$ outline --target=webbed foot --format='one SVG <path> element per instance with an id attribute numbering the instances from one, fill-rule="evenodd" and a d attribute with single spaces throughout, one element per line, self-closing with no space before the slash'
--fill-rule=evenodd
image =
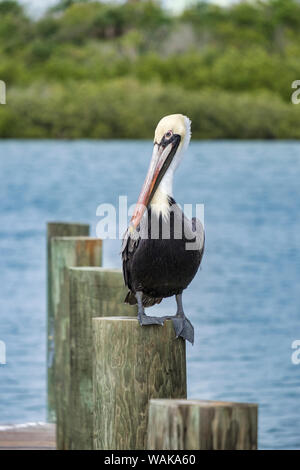
<path id="1" fill-rule="evenodd" d="M 141 326 L 148 325 L 152 325 L 154 324 L 161 325 L 161 327 L 164 323 L 164 318 L 149 316 L 148 316 L 145 314 L 139 314 L 138 317 L 139 322 Z"/>
<path id="2" fill-rule="evenodd" d="M 194 344 L 194 328 L 189 319 L 184 316 L 180 315 L 181 316 L 177 315 L 171 318 L 175 332 L 176 338 L 181 337 L 186 340 L 190 342 L 192 344 Z"/>
<path id="3" fill-rule="evenodd" d="M 186 340 L 193 344 L 194 344 L 194 328 L 190 321 L 185 315 L 183 310 L 182 299 L 182 294 L 177 294 L 176 296 L 177 308 L 177 312 L 175 316 L 169 317 L 172 321 L 176 336 L 176 338 L 181 337 Z"/>

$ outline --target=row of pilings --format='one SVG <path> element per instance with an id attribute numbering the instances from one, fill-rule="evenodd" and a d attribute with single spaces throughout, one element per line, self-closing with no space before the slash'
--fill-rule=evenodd
<path id="1" fill-rule="evenodd" d="M 187 400 L 186 351 L 184 339 L 176 339 L 171 321 L 166 321 L 164 326 L 155 325 L 140 327 L 137 318 L 137 308 L 123 304 L 126 293 L 121 270 L 102 268 L 102 240 L 89 237 L 89 225 L 72 223 L 49 223 L 47 228 L 48 324 L 47 348 L 48 380 L 48 420 L 56 423 L 57 448 L 67 450 L 137 450 L 141 449 L 158 450 L 257 449 L 257 404 L 194 400 Z"/>

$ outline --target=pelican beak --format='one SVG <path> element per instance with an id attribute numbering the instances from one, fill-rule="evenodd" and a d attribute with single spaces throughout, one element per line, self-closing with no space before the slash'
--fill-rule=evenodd
<path id="1" fill-rule="evenodd" d="M 145 211 L 149 206 L 157 188 L 171 163 L 180 143 L 181 137 L 177 134 L 173 134 L 170 139 L 163 138 L 160 144 L 156 143 L 154 145 L 152 156 L 149 168 L 141 191 L 130 223 L 131 230 L 135 230 L 139 224 Z"/>

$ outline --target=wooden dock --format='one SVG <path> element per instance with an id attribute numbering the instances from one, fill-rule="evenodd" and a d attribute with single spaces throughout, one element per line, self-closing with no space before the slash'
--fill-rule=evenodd
<path id="1" fill-rule="evenodd" d="M 56 450 L 55 437 L 55 424 L 37 423 L 26 423 L 28 424 L 6 425 L 0 425 L 0 450 Z"/>

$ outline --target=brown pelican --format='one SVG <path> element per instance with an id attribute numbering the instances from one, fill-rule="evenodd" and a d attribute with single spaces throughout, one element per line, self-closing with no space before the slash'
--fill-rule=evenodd
<path id="1" fill-rule="evenodd" d="M 204 232 L 201 222 L 195 218 L 189 221 L 173 198 L 173 174 L 190 142 L 191 134 L 191 122 L 187 117 L 180 114 L 174 114 L 161 119 L 155 131 L 153 152 L 149 168 L 135 209 L 128 228 L 123 239 L 122 250 L 123 272 L 125 284 L 129 289 L 125 302 L 131 304 L 138 304 L 138 319 L 141 325 L 157 324 L 162 325 L 166 319 L 172 319 L 175 331 L 176 337 L 180 336 L 193 343 L 194 339 L 194 329 L 191 323 L 184 314 L 182 302 L 182 292 L 190 283 L 194 277 L 200 265 L 204 250 Z M 177 309 L 176 315 L 171 317 L 152 317 L 145 314 L 144 308 L 160 303 L 162 299 L 176 295 Z M 192 250 L 188 248 L 189 242 L 193 242 Z"/>

